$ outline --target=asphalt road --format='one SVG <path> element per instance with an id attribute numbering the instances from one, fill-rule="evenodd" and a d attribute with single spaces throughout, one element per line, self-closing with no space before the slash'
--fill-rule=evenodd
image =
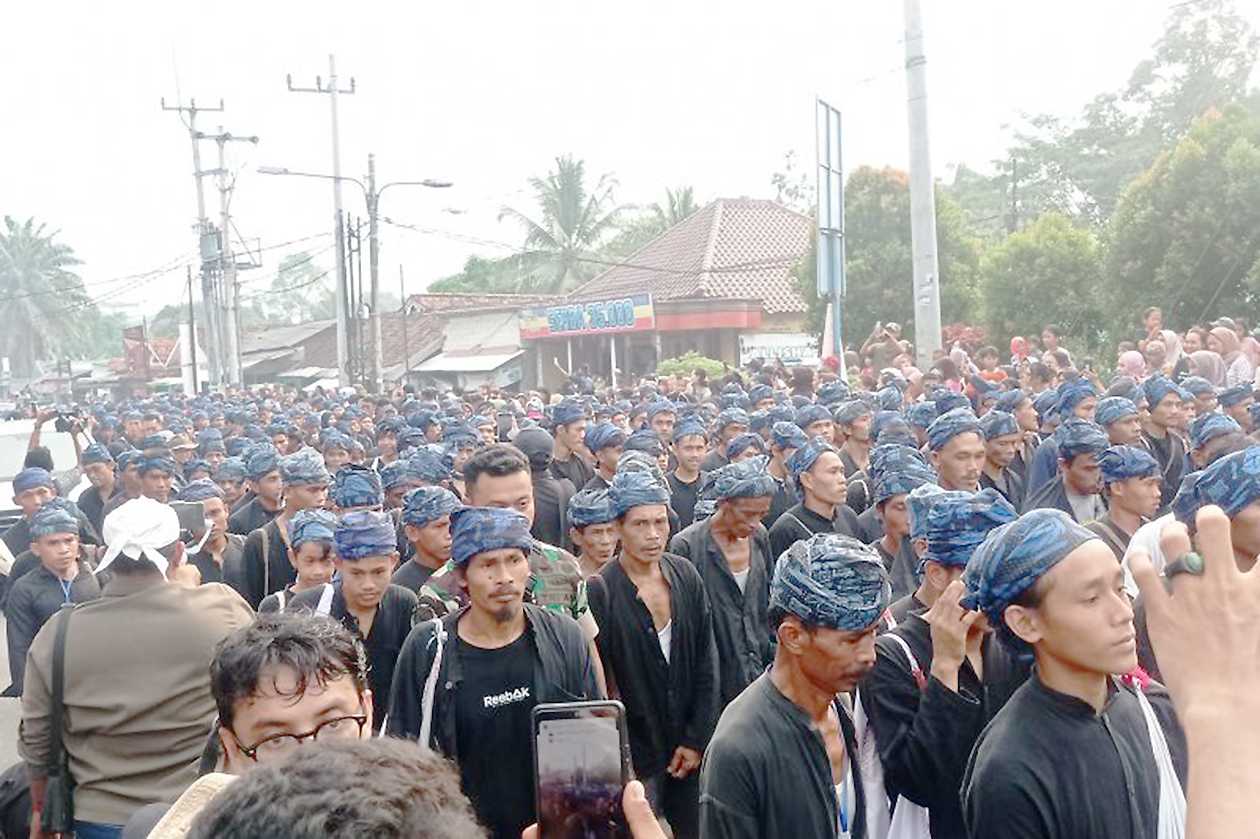
<path id="1" fill-rule="evenodd" d="M 0 769 L 6 768 L 18 760 L 17 747 L 18 725 L 20 714 L 20 700 L 16 698 L 0 698 Z M 4 621 L 0 619 L 0 681 L 6 687 L 9 683 L 9 673 Z"/>

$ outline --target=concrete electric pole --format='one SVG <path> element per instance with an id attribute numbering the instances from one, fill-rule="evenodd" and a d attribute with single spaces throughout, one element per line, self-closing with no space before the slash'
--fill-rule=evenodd
<path id="1" fill-rule="evenodd" d="M 346 253 L 343 221 L 338 110 L 338 95 L 355 93 L 355 82 L 352 76 L 348 89 L 339 89 L 334 56 L 329 54 L 329 80 L 326 86 L 317 75 L 314 88 L 300 88 L 293 85 L 291 75 L 286 77 L 288 91 L 327 94 L 330 102 L 332 143 L 336 257 L 336 308 L 338 383 L 343 386 L 349 384 L 348 357 L 348 314 L 347 310 Z"/>
<path id="2" fill-rule="evenodd" d="M 244 142 L 256 145 L 259 138 L 255 136 L 236 136 L 226 132 L 219 126 L 216 135 L 197 135 L 201 138 L 214 140 L 218 147 L 218 168 L 213 170 L 217 177 L 220 200 L 220 221 L 219 278 L 221 283 L 222 307 L 220 314 L 222 328 L 221 345 L 224 349 L 223 356 L 224 377 L 227 384 L 239 387 L 242 383 L 242 377 L 238 303 L 239 297 L 236 256 L 232 245 L 231 234 L 230 200 L 234 182 L 227 171 L 225 148 L 228 142 Z"/>
<path id="3" fill-rule="evenodd" d="M 904 0 L 906 64 L 908 94 L 910 187 L 913 266 L 913 282 L 916 356 L 919 367 L 926 370 L 933 360 L 934 353 L 942 348 L 940 294 L 933 178 L 930 158 L 923 26 L 921 15 L 920 0 Z"/>

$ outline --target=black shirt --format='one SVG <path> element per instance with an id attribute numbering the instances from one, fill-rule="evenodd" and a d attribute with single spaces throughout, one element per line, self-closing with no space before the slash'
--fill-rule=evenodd
<path id="1" fill-rule="evenodd" d="M 12 556 L 16 557 L 30 548 L 31 541 L 30 530 L 30 519 L 24 515 L 14 523 L 4 534 L 2 539 Z M 86 545 L 100 545 L 101 541 L 95 528 L 79 508 L 71 502 L 67 502 L 68 508 L 76 517 L 79 523 L 79 535 L 80 543 Z"/>
<path id="2" fill-rule="evenodd" d="M 772 551 L 776 560 L 797 541 L 807 539 L 814 534 L 832 532 L 853 536 L 858 532 L 857 517 L 848 507 L 842 504 L 836 507 L 834 519 L 827 519 L 807 508 L 803 501 L 785 512 L 771 528 L 769 534 Z"/>
<path id="3" fill-rule="evenodd" d="M 64 603 L 83 603 L 100 597 L 100 587 L 91 569 L 86 563 L 79 561 L 77 576 L 67 585 L 40 563 L 14 583 L 5 604 L 6 631 L 11 685 L 5 695 L 20 696 L 24 685 L 24 671 L 29 648 L 36 635 L 47 620 L 57 613 Z"/>
<path id="4" fill-rule="evenodd" d="M 418 594 L 420 588 L 436 570 L 422 565 L 414 558 L 401 564 L 399 568 L 394 572 L 391 582 Z"/>
<path id="5" fill-rule="evenodd" d="M 97 487 L 93 486 L 81 493 L 76 503 L 80 510 L 86 516 L 98 533 L 102 530 L 106 500 L 101 498 L 100 493 Z"/>
<path id="6" fill-rule="evenodd" d="M 555 479 L 567 479 L 574 488 L 583 487 L 595 474 L 593 469 L 577 454 L 571 453 L 568 459 L 564 461 L 553 459 L 548 470 Z"/>
<path id="7" fill-rule="evenodd" d="M 705 473 L 699 473 L 696 479 L 690 483 L 683 482 L 673 471 L 666 475 L 670 491 L 670 506 L 678 519 L 680 530 L 689 527 L 694 520 L 694 509 L 697 501 L 700 488 L 705 478 Z"/>
<path id="8" fill-rule="evenodd" d="M 873 542 L 869 545 L 877 550 L 888 574 L 892 598 L 901 598 L 909 595 L 917 589 L 919 581 L 917 571 L 919 560 L 913 548 L 911 539 L 907 536 L 902 539 L 896 555 L 889 554 L 882 543 L 882 539 Z"/>
<path id="9" fill-rule="evenodd" d="M 597 471 L 592 478 L 580 489 L 583 490 L 607 490 L 611 484 L 600 474 Z"/>
<path id="10" fill-rule="evenodd" d="M 275 511 L 270 511 L 264 508 L 260 500 L 256 496 L 230 515 L 228 522 L 228 531 L 243 536 L 247 536 L 255 530 L 262 527 L 272 521 L 279 514 L 279 510 Z"/>
<path id="11" fill-rule="evenodd" d="M 483 649 L 458 639 L 458 651 L 463 669 L 463 680 L 458 689 L 455 709 L 459 765 L 463 790 L 472 803 L 478 819 L 496 839 L 517 839 L 524 828 L 534 821 L 531 712 L 537 700 L 532 694 L 534 659 L 528 637 L 523 633 L 517 640 L 500 649 Z"/>
<path id="12" fill-rule="evenodd" d="M 779 481 L 777 490 L 773 497 L 769 511 L 762 519 L 763 525 L 768 531 L 781 515 L 800 501 L 792 481 L 789 476 L 786 480 Z"/>
<path id="13" fill-rule="evenodd" d="M 1114 688 L 1100 715 L 1085 702 L 1046 687 L 1034 672 L 981 734 L 967 767 L 961 791 L 964 818 L 972 839 L 1148 839 L 1157 835 L 1159 782 L 1147 726 L 1135 695 L 1127 688 Z M 1184 741 L 1165 696 L 1148 689 L 1147 695 L 1164 731 L 1179 776 L 1185 778 Z"/>
<path id="14" fill-rule="evenodd" d="M 725 447 L 723 444 L 720 450 L 716 448 L 707 455 L 702 461 L 700 467 L 701 471 L 706 472 L 712 472 L 726 465 L 730 462 L 724 451 Z"/>
<path id="15" fill-rule="evenodd" d="M 879 516 L 877 507 L 872 505 L 857 515 L 857 530 L 854 537 L 870 545 L 884 536 L 883 519 Z"/>
<path id="16" fill-rule="evenodd" d="M 568 531 L 567 504 L 575 491 L 573 486 L 580 486 L 565 479 L 558 479 L 544 470 L 531 473 L 532 486 L 535 508 L 535 513 L 530 533 L 539 541 L 571 551 L 573 546 Z"/>
<path id="17" fill-rule="evenodd" d="M 240 574 L 230 573 L 225 566 L 225 581 L 230 585 L 239 586 L 238 591 L 250 606 L 256 609 L 263 598 L 296 582 L 296 572 L 288 557 L 287 543 L 279 528 L 279 523 L 274 520 L 251 532 L 245 540 L 242 552 Z"/>

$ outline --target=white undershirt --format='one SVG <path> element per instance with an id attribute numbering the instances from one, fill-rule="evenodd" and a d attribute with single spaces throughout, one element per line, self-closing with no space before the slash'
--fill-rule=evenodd
<path id="1" fill-rule="evenodd" d="M 658 640 L 665 660 L 669 663 L 670 659 L 670 649 L 672 637 L 672 618 L 663 628 L 657 632 Z"/>
<path id="2" fill-rule="evenodd" d="M 738 572 L 732 572 L 734 578 L 742 594 L 746 590 L 746 586 L 750 571 L 750 567 Z"/>

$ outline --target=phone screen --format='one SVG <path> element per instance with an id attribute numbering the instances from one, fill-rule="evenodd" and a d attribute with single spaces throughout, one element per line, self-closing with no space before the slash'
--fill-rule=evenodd
<path id="1" fill-rule="evenodd" d="M 604 837 L 628 837 L 621 808 L 622 790 L 630 775 L 624 723 L 624 709 L 619 702 L 595 702 L 537 706 L 534 713 L 536 797 L 541 839 L 576 836 L 592 839 Z"/>

